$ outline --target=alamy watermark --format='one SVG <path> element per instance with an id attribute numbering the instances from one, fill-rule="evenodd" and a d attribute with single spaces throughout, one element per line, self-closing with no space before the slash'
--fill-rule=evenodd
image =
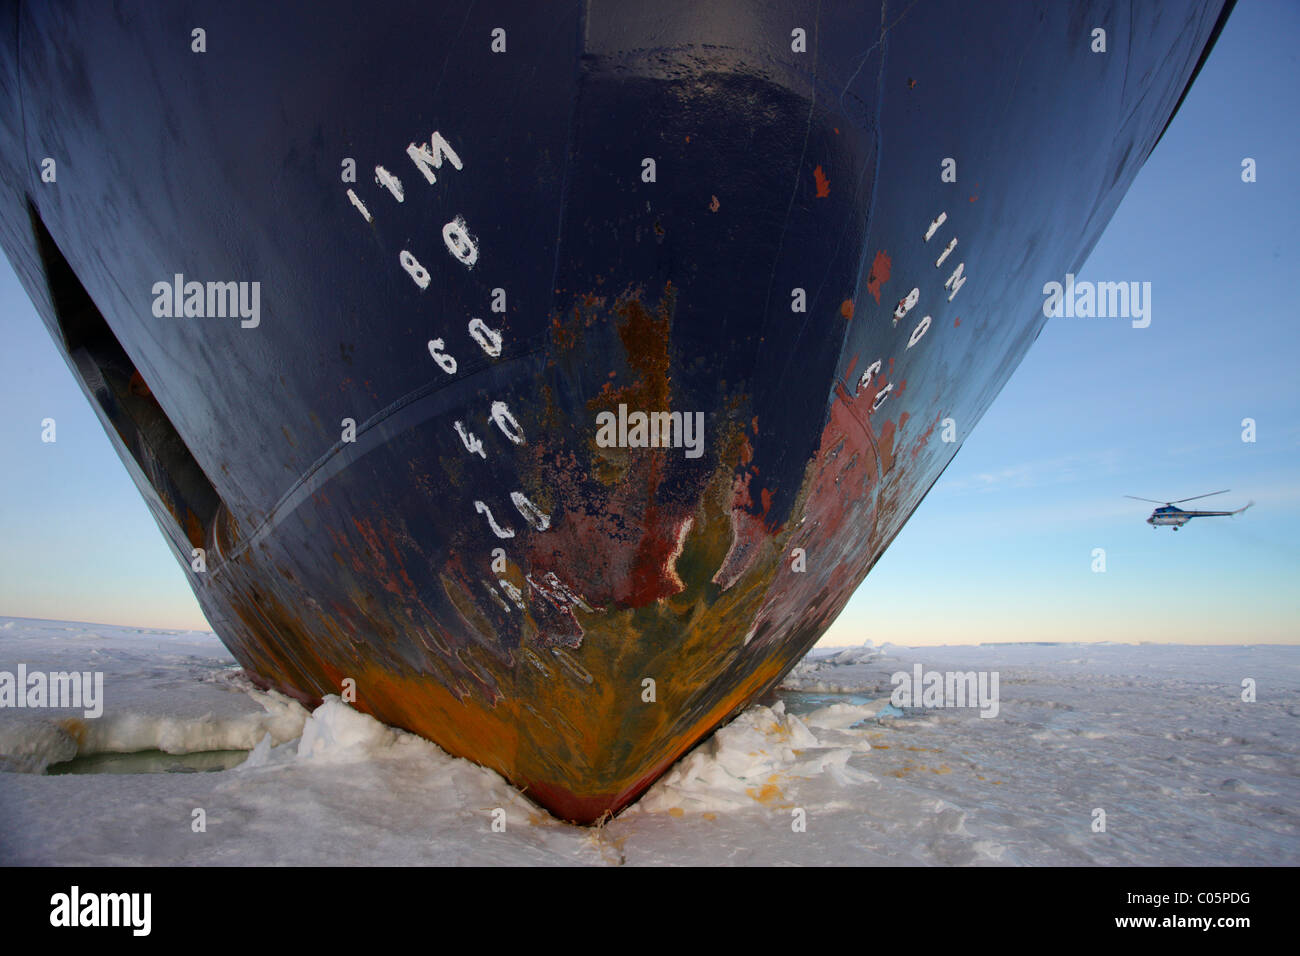
<path id="1" fill-rule="evenodd" d="M 119 927 L 130 928 L 134 937 L 149 936 L 151 931 L 151 892 L 105 893 L 82 892 L 76 884 L 66 893 L 56 893 L 51 898 L 50 926 L 64 928 L 89 927 Z"/>
<path id="2" fill-rule="evenodd" d="M 980 707 L 982 718 L 995 718 L 999 711 L 999 672 L 956 672 L 924 671 L 920 663 L 914 665 L 912 675 L 902 671 L 893 673 L 890 679 L 895 686 L 890 698 L 895 707 L 924 707 L 929 708 Z"/>
<path id="3" fill-rule="evenodd" d="M 260 323 L 260 282 L 236 281 L 185 282 L 183 274 L 173 275 L 173 282 L 160 281 L 153 284 L 151 292 L 154 296 L 152 314 L 158 318 L 185 317 L 240 317 L 242 328 L 256 328 Z"/>
<path id="4" fill-rule="evenodd" d="M 1043 287 L 1044 300 L 1043 313 L 1048 318 L 1070 317 L 1131 318 L 1133 328 L 1146 328 L 1151 324 L 1151 282 L 1107 282 L 1075 281 L 1074 274 L 1066 273 L 1064 284 L 1049 280 Z"/>
<path id="5" fill-rule="evenodd" d="M 82 708 L 85 718 L 93 719 L 102 716 L 104 697 L 104 672 L 54 672 L 28 671 L 25 664 L 19 664 L 16 673 L 0 669 L 0 708 Z"/>
<path id="6" fill-rule="evenodd" d="M 704 436 L 704 412 L 633 411 L 629 413 L 625 404 L 619 404 L 617 414 L 605 410 L 596 415 L 596 442 L 599 447 L 648 448 L 684 448 L 686 458 L 697 459 L 703 454 Z"/>

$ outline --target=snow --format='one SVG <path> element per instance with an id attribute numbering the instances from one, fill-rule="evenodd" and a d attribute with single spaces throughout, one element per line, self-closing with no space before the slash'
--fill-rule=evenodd
<path id="1" fill-rule="evenodd" d="M 158 750 L 178 754 L 217 750 L 250 750 L 269 732 L 277 743 L 299 737 L 306 716 L 299 704 L 279 694 L 258 692 L 243 676 L 231 656 L 211 632 L 179 632 L 0 618 L 0 670 L 16 671 L 18 663 L 26 663 L 28 671 L 102 671 L 108 700 L 101 718 L 86 719 L 81 708 L 0 709 L 0 767 L 40 773 L 48 764 L 80 755 Z"/>
<path id="2" fill-rule="evenodd" d="M 889 645 L 815 651 L 792 672 L 779 694 L 757 702 L 679 761 L 637 804 L 601 828 L 578 828 L 556 821 L 493 772 L 448 755 L 427 740 L 382 725 L 332 696 L 310 714 L 294 701 L 254 689 L 213 634 L 0 618 L 0 670 L 96 670 L 105 673 L 105 714 L 86 720 L 79 709 L 0 708 L 0 777 L 0 864 L 491 864 L 1244 865 L 1300 863 L 1300 647 L 1085 644 L 956 646 L 912 649 Z M 1001 678 L 999 716 L 983 720 L 977 708 L 894 708 L 890 676 L 918 664 L 935 671 L 998 671 Z M 249 750 L 247 761 L 217 772 L 47 775 L 44 768 L 82 754 L 156 750 L 179 754 L 210 750 Z M 1257 702 L 1241 700 L 1244 678 L 1257 681 Z M 1093 832 L 1097 809 L 1106 811 L 1106 832 Z"/>

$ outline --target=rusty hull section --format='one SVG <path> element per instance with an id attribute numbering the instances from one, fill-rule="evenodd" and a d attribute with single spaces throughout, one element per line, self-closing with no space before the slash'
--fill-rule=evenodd
<path id="1" fill-rule="evenodd" d="M 753 466 L 754 442 L 762 430 L 743 394 L 729 397 L 730 414 L 713 416 L 708 433 L 717 453 L 698 467 L 674 448 L 599 448 L 588 422 L 605 407 L 677 408 L 669 370 L 675 296 L 670 286 L 651 303 L 643 295 L 610 302 L 587 295 L 556 328 L 535 386 L 543 399 L 523 429 L 544 436 L 528 442 L 523 484 L 555 523 L 493 571 L 490 551 L 474 561 L 429 550 L 415 514 L 435 505 L 440 490 L 476 480 L 446 461 L 413 459 L 412 469 L 426 471 L 429 500 L 353 503 L 349 492 L 325 486 L 296 507 L 292 520 L 320 529 L 320 554 L 282 554 L 273 534 L 245 547 L 230 520 L 217 536 L 220 587 L 235 595 L 225 629 L 259 636 L 235 649 L 250 671 L 288 693 L 315 699 L 355 679 L 358 708 L 501 772 L 559 817 L 589 823 L 628 804 L 701 737 L 780 679 L 832 622 L 883 548 L 879 527 L 901 527 L 902 514 L 876 515 L 881 474 L 894 464 L 893 423 L 885 424 L 883 459 L 867 413 L 876 392 L 838 390 L 815 452 L 803 469 L 789 515 L 772 514 L 770 490 Z M 625 352 L 624 366 L 581 403 L 590 414 L 573 420 L 557 407 L 557 393 L 573 394 L 564 366 L 589 354 L 585 336 L 613 327 Z M 327 607 L 315 604 L 316 585 L 289 570 L 324 567 L 329 588 L 347 596 Z M 655 701 L 645 700 L 646 678 L 655 681 Z"/>

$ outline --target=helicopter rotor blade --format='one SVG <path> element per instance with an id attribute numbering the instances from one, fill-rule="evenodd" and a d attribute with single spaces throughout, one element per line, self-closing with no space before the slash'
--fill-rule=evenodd
<path id="1" fill-rule="evenodd" d="M 1152 499 L 1148 499 L 1135 496 L 1128 495 L 1124 495 L 1123 497 L 1159 504 L 1166 504 L 1166 502 L 1163 502 Z"/>
<path id="2" fill-rule="evenodd" d="M 1224 490 L 1177 500 L 1178 501 L 1169 502 L 1169 504 L 1174 504 L 1194 500 L 1219 494 L 1227 493 L 1230 489 L 1224 489 Z"/>

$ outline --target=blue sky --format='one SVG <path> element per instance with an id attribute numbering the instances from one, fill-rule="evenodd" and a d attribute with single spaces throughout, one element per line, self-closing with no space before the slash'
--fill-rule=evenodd
<path id="1" fill-rule="evenodd" d="M 1009 640 L 1251 643 L 1300 641 L 1300 323 L 1296 310 L 1296 216 L 1300 202 L 1300 4 L 1242 0 L 1192 91 L 1077 278 L 1095 281 L 1149 281 L 1152 285 L 1152 325 L 1135 330 L 1126 319 L 1054 318 L 954 461 L 821 643 L 854 644 L 867 640 L 914 645 Z M 0 267 L 0 322 L 7 345 L 0 358 L 0 615 L 207 629 L 182 572 L 6 261 Z M 1177 533 L 1144 524 L 1151 506 L 1121 497 L 1178 498 L 1230 487 L 1205 507 L 1257 505 L 1235 519 L 1198 519 Z M 57 419 L 58 443 L 40 442 L 40 421 Z M 1241 161 L 1256 159 L 1258 182 L 1242 183 Z M 1241 420 L 1257 421 L 1257 442 L 1241 442 Z M 1092 572 L 1094 547 L 1106 549 L 1106 573 Z"/>

